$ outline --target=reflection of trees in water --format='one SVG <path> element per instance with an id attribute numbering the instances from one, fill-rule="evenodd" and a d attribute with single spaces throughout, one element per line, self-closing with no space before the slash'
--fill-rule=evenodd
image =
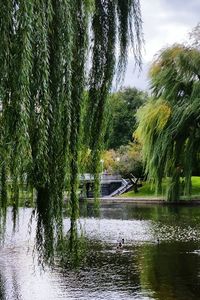
<path id="1" fill-rule="evenodd" d="M 62 273 L 64 280 L 63 287 L 77 288 L 77 284 L 81 291 L 87 290 L 89 292 L 95 290 L 99 293 L 102 291 L 109 292 L 112 290 L 119 294 L 123 292 L 132 296 L 139 292 L 141 295 L 149 293 L 154 299 L 167 300 L 195 300 L 200 298 L 200 290 L 198 285 L 199 279 L 199 256 L 190 252 L 199 248 L 200 245 L 192 242 L 188 243 L 176 242 L 166 243 L 161 240 L 160 244 L 144 244 L 136 246 L 125 243 L 123 251 L 116 251 L 116 245 L 98 240 L 88 240 L 84 234 L 84 230 L 76 220 L 71 220 L 68 232 L 64 231 L 62 221 L 60 227 L 56 227 L 52 220 L 60 215 L 49 209 L 49 205 L 44 201 L 43 205 L 33 212 L 33 216 L 37 216 L 37 233 L 36 248 L 41 254 L 39 263 L 55 263 L 57 271 Z M 145 208 L 145 219 L 149 213 L 149 219 L 158 220 L 156 224 L 161 224 L 159 219 L 163 217 L 163 224 L 166 224 L 168 218 L 169 224 L 175 217 L 177 210 L 173 216 L 173 212 L 166 207 L 150 208 Z M 195 220 L 197 216 L 196 208 L 192 210 L 182 207 L 180 212 L 185 218 L 191 216 L 191 220 Z M 142 216 L 142 209 L 138 209 L 138 216 Z M 80 267 L 75 272 L 71 269 L 75 267 Z M 184 218 L 181 216 L 179 222 L 184 222 Z M 0 278 L 3 290 L 3 279 Z M 14 286 L 14 279 L 12 279 L 13 284 Z"/>
<path id="2" fill-rule="evenodd" d="M 173 243 L 163 243 L 156 245 L 141 246 L 139 258 L 140 266 L 140 277 L 141 285 L 144 290 L 150 290 L 156 299 L 163 300 L 180 300 L 194 300 L 200 298 L 200 288 L 197 284 L 199 281 L 199 257 L 195 254 L 189 253 L 193 247 L 195 250 L 196 244 L 175 242 Z"/>
<path id="3" fill-rule="evenodd" d="M 70 228 L 66 235 L 64 236 L 58 245 L 57 249 L 57 253 L 58 253 L 60 258 L 62 259 L 60 261 L 63 267 L 75 268 L 79 267 L 84 264 L 86 255 L 87 247 L 87 241 L 84 235 L 84 230 L 78 222 L 77 220 L 71 220 L 70 224 Z"/>
<path id="4" fill-rule="evenodd" d="M 78 287 L 81 291 L 81 294 L 88 293 L 96 292 L 98 296 L 102 293 L 106 293 L 112 291 L 118 294 L 124 293 L 130 295 L 134 295 L 140 292 L 140 281 L 135 248 L 134 246 L 130 247 L 123 251 L 116 251 L 116 245 L 108 244 L 99 240 L 86 240 L 87 246 L 84 258 L 78 272 L 75 273 L 68 268 L 63 268 L 58 270 L 63 276 L 65 284 L 65 288 L 70 287 L 70 291 L 74 287 L 76 291 Z"/>
<path id="5" fill-rule="evenodd" d="M 181 222 L 185 223 L 186 222 L 191 223 L 200 222 L 200 206 L 195 206 L 179 205 L 163 205 L 143 204 L 121 203 L 116 204 L 112 203 L 111 204 L 105 203 L 106 204 L 101 203 L 101 206 L 99 212 L 102 218 L 117 219 L 132 220 L 130 219 L 139 220 L 149 220 L 167 222 L 165 223 Z M 86 216 L 93 217 L 95 216 L 93 210 L 93 204 L 83 202 L 80 206 L 80 215 L 84 217 Z"/>

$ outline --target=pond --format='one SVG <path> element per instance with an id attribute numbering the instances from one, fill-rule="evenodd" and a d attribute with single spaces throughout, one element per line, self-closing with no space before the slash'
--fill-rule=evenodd
<path id="1" fill-rule="evenodd" d="M 200 299 L 200 207 L 141 205 L 135 205 L 130 204 L 107 204 L 101 205 L 99 218 L 94 217 L 92 204 L 82 207 L 80 222 L 87 240 L 89 254 L 84 264 L 78 270 L 70 270 L 58 265 L 53 268 L 46 268 L 45 272 L 38 266 L 33 254 L 35 224 L 30 225 L 31 208 L 20 209 L 17 230 L 13 234 L 10 211 L 8 211 L 8 224 L 1 247 L 0 264 L 0 299 L 4 300 L 19 299 L 25 300 L 78 299 L 84 300 L 89 299 L 121 299 L 151 300 L 155 299 L 166 300 L 187 300 Z M 123 237 L 125 241 L 122 249 L 117 249 L 117 244 Z M 67 217 L 64 221 L 65 230 L 69 229 L 70 223 Z"/>

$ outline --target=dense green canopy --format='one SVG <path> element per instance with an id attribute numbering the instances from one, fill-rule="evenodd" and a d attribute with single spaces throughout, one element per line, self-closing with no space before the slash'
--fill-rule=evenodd
<path id="1" fill-rule="evenodd" d="M 199 71 L 200 67 L 200 54 L 199 50 L 181 45 L 175 45 L 161 52 L 153 64 L 150 71 L 151 84 L 153 93 L 153 99 L 145 106 L 139 110 L 138 115 L 139 127 L 138 125 L 137 134 L 142 140 L 144 147 L 144 158 L 146 162 L 146 171 L 152 179 L 154 178 L 157 184 L 157 190 L 161 189 L 162 178 L 166 176 L 170 177 L 171 181 L 168 192 L 168 200 L 177 201 L 182 193 L 186 194 L 190 194 L 191 186 L 191 177 L 195 162 L 199 161 L 200 147 L 200 75 Z M 180 179 L 182 176 L 182 185 Z"/>
<path id="2" fill-rule="evenodd" d="M 123 72 L 126 65 L 128 48 L 132 46 L 136 61 L 140 63 L 141 25 L 141 18 L 139 0 L 29 0 L 1 1 L 0 18 L 0 91 L 1 113 L 0 150 L 0 180 L 2 206 L 6 206 L 7 181 L 11 179 L 14 212 L 18 205 L 19 183 L 27 183 L 37 191 L 38 237 L 39 242 L 45 245 L 49 242 L 43 239 L 43 234 L 49 238 L 53 238 L 54 224 L 61 232 L 62 226 L 62 216 L 63 192 L 68 182 L 71 205 L 71 220 L 76 220 L 78 213 L 77 191 L 80 166 L 79 154 L 83 141 L 83 137 L 94 154 L 94 172 L 98 171 L 99 151 L 102 140 L 102 132 L 106 99 L 110 90 L 114 74 L 118 64 L 118 73 Z M 89 95 L 87 110 L 88 120 L 85 135 L 82 129 L 82 113 L 85 101 L 84 91 L 87 87 Z"/>
<path id="3" fill-rule="evenodd" d="M 147 99 L 147 95 L 146 93 L 135 88 L 127 87 L 117 92 L 112 94 L 109 98 L 109 102 L 108 106 L 110 114 L 107 129 L 107 149 L 116 149 L 123 145 L 127 145 L 132 139 L 133 132 L 136 128 L 136 119 L 135 115 L 136 111 Z"/>

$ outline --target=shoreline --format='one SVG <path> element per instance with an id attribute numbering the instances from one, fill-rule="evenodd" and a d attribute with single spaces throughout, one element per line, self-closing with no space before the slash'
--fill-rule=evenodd
<path id="1" fill-rule="evenodd" d="M 108 197 L 104 197 L 102 198 L 98 198 L 98 199 L 100 202 L 100 204 L 115 204 L 124 203 L 141 204 L 145 204 L 152 205 L 150 204 L 169 205 L 200 205 L 200 197 L 197 199 L 180 200 L 177 202 L 168 202 L 164 199 L 160 198 L 144 198 L 140 197 L 134 198 L 126 198 Z M 88 198 L 84 199 L 80 199 L 80 202 L 84 202 L 85 201 L 89 203 L 94 203 L 95 198 Z"/>

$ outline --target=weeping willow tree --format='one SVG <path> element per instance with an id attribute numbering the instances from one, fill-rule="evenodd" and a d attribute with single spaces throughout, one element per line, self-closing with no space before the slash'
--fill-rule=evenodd
<path id="1" fill-rule="evenodd" d="M 146 165 L 146 171 L 151 179 L 152 177 L 156 181 L 157 192 L 161 192 L 162 179 L 169 176 L 170 180 L 167 197 L 168 201 L 178 201 L 181 194 L 191 195 L 191 177 L 195 162 L 199 160 L 200 146 L 200 74 L 199 70 L 200 66 L 200 53 L 198 49 L 182 46 L 184 45 L 175 45 L 166 49 L 160 53 L 150 69 L 150 77 L 153 97 L 150 102 L 138 111 L 138 128 L 136 134 L 141 139 L 144 146 L 143 150 L 144 158 Z"/>
<path id="2" fill-rule="evenodd" d="M 53 238 L 62 236 L 63 195 L 65 188 L 69 186 L 69 195 L 71 207 L 71 216 L 72 224 L 76 222 L 78 215 L 78 205 L 77 192 L 80 169 L 80 150 L 83 144 L 90 148 L 93 154 L 93 170 L 94 174 L 98 173 L 99 158 L 104 129 L 104 115 L 106 100 L 112 84 L 114 73 L 122 74 L 126 67 L 128 48 L 132 47 L 136 62 L 140 62 L 140 49 L 142 37 L 141 30 L 141 17 L 139 0 L 44 0 L 6 0 L 1 2 L 0 19 L 0 97 L 1 108 L 0 155 L 1 206 L 6 207 L 8 183 L 12 186 L 12 200 L 13 210 L 16 216 L 19 200 L 19 185 L 27 184 L 37 191 L 36 210 L 38 221 L 37 236 L 39 249 L 43 248 L 47 250 L 46 256 L 50 257 L 54 250 Z M 88 89 L 87 110 L 87 123 L 84 128 L 82 114 L 85 99 L 84 92 Z"/>

